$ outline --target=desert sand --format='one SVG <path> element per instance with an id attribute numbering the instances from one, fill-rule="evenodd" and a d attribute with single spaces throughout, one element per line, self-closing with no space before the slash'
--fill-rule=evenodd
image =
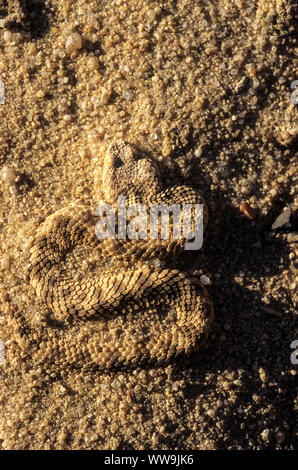
<path id="1" fill-rule="evenodd" d="M 298 100 L 294 82 L 297 78 L 296 2 L 288 0 L 245 0 L 111 1 L 27 0 L 27 10 L 21 10 L 7 23 L 7 1 L 0 3 L 0 205 L 0 407 L 0 449 L 293 449 L 297 441 L 294 413 L 297 402 L 295 352 L 291 345 L 297 339 L 297 118 Z M 28 281 L 28 253 L 37 227 L 49 215 L 69 203 L 95 206 L 100 194 L 99 181 L 103 157 L 110 142 L 116 138 L 123 138 L 141 148 L 160 163 L 166 184 L 187 183 L 201 191 L 209 206 L 209 223 L 202 250 L 185 258 L 185 267 L 203 279 L 215 303 L 215 318 L 212 332 L 206 348 L 185 361 L 159 368 L 148 368 L 99 374 L 70 371 L 59 377 L 51 377 L 20 350 L 7 320 L 8 309 L 15 305 L 35 321 L 39 322 L 41 305 Z M 282 221 L 273 225 L 280 214 L 284 214 Z"/>

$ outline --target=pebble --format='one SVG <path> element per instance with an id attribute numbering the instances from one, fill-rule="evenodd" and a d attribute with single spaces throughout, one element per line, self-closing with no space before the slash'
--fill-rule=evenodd
<path id="1" fill-rule="evenodd" d="M 276 438 L 277 443 L 279 443 L 279 444 L 283 442 L 285 440 L 285 436 L 284 433 L 283 433 L 280 431 L 279 430 L 276 434 L 275 438 Z"/>
<path id="2" fill-rule="evenodd" d="M 8 270 L 9 269 L 11 264 L 10 259 L 11 258 L 7 255 L 5 255 L 1 260 L 0 265 L 0 269 L 1 271 L 6 270 Z"/>
<path id="3" fill-rule="evenodd" d="M 120 380 L 115 379 L 111 384 L 111 387 L 114 389 L 118 389 L 121 385 L 122 384 L 118 381 Z"/>
<path id="4" fill-rule="evenodd" d="M 290 218 L 291 214 L 291 209 L 292 208 L 288 207 L 284 209 L 284 210 L 277 218 L 272 225 L 271 229 L 272 228 L 274 230 L 279 228 L 289 223 Z"/>
<path id="5" fill-rule="evenodd" d="M 215 416 L 215 410 L 211 409 L 209 409 L 206 414 L 210 417 L 211 417 L 211 418 Z"/>
<path id="6" fill-rule="evenodd" d="M 4 42 L 8 42 L 12 41 L 13 35 L 11 31 L 7 30 L 5 32 L 4 30 L 3 36 Z"/>
<path id="7" fill-rule="evenodd" d="M 110 90 L 106 88 L 102 88 L 100 99 L 100 104 L 104 105 L 107 104 L 108 104 L 111 94 L 111 90 Z"/>
<path id="8" fill-rule="evenodd" d="M 255 219 L 256 215 L 256 211 L 252 208 L 251 209 L 250 205 L 245 202 L 243 203 L 241 203 L 239 207 L 240 211 L 241 212 L 250 220 L 251 220 Z"/>
<path id="9" fill-rule="evenodd" d="M 91 70 L 98 70 L 99 64 L 98 58 L 94 56 L 95 57 L 90 57 L 88 61 L 88 68 Z"/>
<path id="10" fill-rule="evenodd" d="M 262 382 L 265 383 L 268 381 L 268 378 L 266 373 L 264 369 L 263 368 L 259 368 L 259 376 Z"/>
<path id="11" fill-rule="evenodd" d="M 82 40 L 81 35 L 77 32 L 73 32 L 67 39 L 65 45 L 65 46 L 67 53 L 71 54 L 73 52 L 82 48 Z"/>
<path id="12" fill-rule="evenodd" d="M 44 98 L 45 94 L 43 90 L 38 90 L 36 94 L 36 96 L 39 100 L 40 99 Z"/>
<path id="13" fill-rule="evenodd" d="M 15 170 L 9 167 L 5 166 L 4 166 L 1 171 L 1 176 L 4 182 L 11 184 L 13 184 L 15 181 L 17 176 Z"/>
<path id="14" fill-rule="evenodd" d="M 124 99 L 128 100 L 132 100 L 134 97 L 134 93 L 132 91 L 128 91 L 127 90 L 123 91 L 122 95 Z"/>
<path id="15" fill-rule="evenodd" d="M 154 259 L 153 258 L 152 263 L 154 267 L 159 267 L 160 265 L 160 261 L 157 257 L 156 259 Z"/>
<path id="16" fill-rule="evenodd" d="M 211 281 L 209 277 L 205 275 L 201 275 L 200 278 L 200 282 L 204 285 L 210 285 L 211 283 Z"/>
<path id="17" fill-rule="evenodd" d="M 269 429 L 264 429 L 261 434 L 261 436 L 262 440 L 267 442 L 269 439 L 270 432 Z"/>
<path id="18" fill-rule="evenodd" d="M 59 389 L 60 393 L 60 395 L 66 395 L 67 391 L 67 389 L 61 385 Z"/>
<path id="19" fill-rule="evenodd" d="M 257 403 L 258 403 L 262 400 L 261 399 L 260 395 L 254 394 L 252 396 L 253 401 Z"/>
<path id="20" fill-rule="evenodd" d="M 148 19 L 153 22 L 155 20 L 156 16 L 156 12 L 153 10 L 148 10 L 147 13 Z"/>
<path id="21" fill-rule="evenodd" d="M 110 390 L 110 386 L 106 384 L 102 383 L 100 386 L 102 390 L 107 391 L 109 391 Z"/>
<path id="22" fill-rule="evenodd" d="M 16 196 L 18 194 L 18 190 L 16 186 L 12 185 L 9 187 L 9 191 L 12 196 Z"/>
<path id="23" fill-rule="evenodd" d="M 5 87 L 4 82 L 0 80 L 0 104 L 5 104 Z"/>

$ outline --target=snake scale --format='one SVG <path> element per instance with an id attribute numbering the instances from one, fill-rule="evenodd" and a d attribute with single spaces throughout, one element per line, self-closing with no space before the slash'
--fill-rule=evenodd
<path id="1" fill-rule="evenodd" d="M 206 341 L 213 318 L 213 304 L 204 286 L 194 277 L 178 269 L 171 268 L 171 260 L 184 254 L 185 238 L 175 239 L 171 236 L 167 239 L 128 239 L 113 238 L 99 240 L 95 233 L 97 217 L 88 206 L 78 205 L 64 208 L 49 216 L 38 228 L 30 253 L 30 282 L 49 312 L 46 323 L 30 325 L 22 313 L 14 313 L 14 322 L 18 330 L 19 345 L 31 355 L 36 363 L 57 370 L 72 368 L 107 370 L 136 367 L 147 364 L 165 364 L 177 357 L 186 355 L 198 349 Z M 207 219 L 207 207 L 200 194 L 188 186 L 176 186 L 164 188 L 159 169 L 155 161 L 141 155 L 132 145 L 121 140 L 111 143 L 105 157 L 102 172 L 102 190 L 105 202 L 111 204 L 117 213 L 118 195 L 126 196 L 128 205 L 141 203 L 149 209 L 150 204 L 203 204 L 205 227 Z M 78 245 L 97 252 L 98 262 L 95 273 L 80 280 L 76 279 L 65 267 L 65 260 Z M 163 262 L 162 266 L 153 264 L 156 259 Z"/>

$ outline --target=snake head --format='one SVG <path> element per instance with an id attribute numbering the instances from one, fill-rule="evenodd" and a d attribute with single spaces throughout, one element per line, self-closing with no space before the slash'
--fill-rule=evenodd
<path id="1" fill-rule="evenodd" d="M 111 204 L 116 203 L 117 199 L 120 195 L 125 196 L 129 199 L 133 198 L 134 201 L 145 202 L 149 194 L 154 194 L 162 189 L 162 184 L 160 175 L 155 163 L 147 157 L 142 157 L 132 145 L 122 140 L 119 140 L 112 143 L 109 147 L 106 155 L 104 161 L 102 176 L 102 189 L 105 201 Z"/>

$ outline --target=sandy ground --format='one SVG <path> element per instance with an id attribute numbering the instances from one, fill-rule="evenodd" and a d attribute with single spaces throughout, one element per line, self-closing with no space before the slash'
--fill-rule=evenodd
<path id="1" fill-rule="evenodd" d="M 5 103 L 0 104 L 0 246 L 0 355 L 6 357 L 0 368 L 0 448 L 12 449 L 293 449 L 297 441 L 294 412 L 297 406 L 296 367 L 291 361 L 291 343 L 298 338 L 295 306 L 297 285 L 297 100 L 292 83 L 297 77 L 295 28 L 296 2 L 285 0 L 247 0 L 107 1 L 32 0 L 9 22 L 5 22 L 7 1 L 0 1 L 0 79 L 5 87 Z M 72 202 L 96 205 L 98 194 L 97 178 L 105 151 L 111 138 L 122 137 L 143 149 L 160 162 L 167 183 L 187 182 L 204 193 L 210 212 L 210 221 L 203 249 L 185 260 L 186 265 L 210 278 L 209 290 L 215 302 L 215 322 L 207 348 L 185 362 L 161 368 L 104 374 L 67 373 L 61 378 L 50 378 L 21 352 L 8 325 L 3 301 L 16 305 L 38 320 L 40 305 L 28 283 L 28 250 L 36 229 L 47 215 Z M 291 208 L 283 226 L 272 229 L 272 225 L 284 208 Z"/>

